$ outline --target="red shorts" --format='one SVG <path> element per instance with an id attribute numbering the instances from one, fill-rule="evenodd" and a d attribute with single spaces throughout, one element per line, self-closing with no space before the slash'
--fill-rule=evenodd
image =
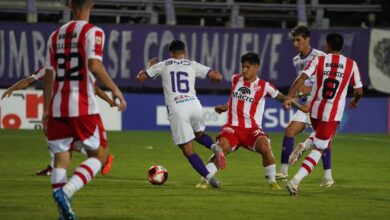
<path id="1" fill-rule="evenodd" d="M 88 115 L 76 117 L 67 117 L 59 118 L 49 117 L 47 127 L 47 138 L 50 145 L 57 146 L 63 145 L 62 148 L 70 142 L 80 141 L 92 149 L 97 149 L 98 145 L 99 146 L 107 147 L 106 133 L 99 114 L 95 114 L 93 115 Z M 67 149 L 57 149 L 56 152 L 61 152 Z M 64 140 L 63 142 L 60 140 Z"/>
<path id="2" fill-rule="evenodd" d="M 313 118 L 311 118 L 311 124 L 315 132 L 314 140 L 313 140 L 316 147 L 322 149 L 326 149 L 329 145 L 329 143 L 336 133 L 339 123 L 338 121 L 333 121 L 327 122 L 323 121 Z"/>
<path id="3" fill-rule="evenodd" d="M 221 136 L 222 137 L 226 138 L 230 143 L 232 150 L 234 151 L 239 148 L 238 147 L 242 146 L 250 150 L 254 150 L 255 145 L 256 141 L 259 136 L 264 136 L 267 138 L 269 137 L 264 133 L 262 129 L 257 127 L 251 128 L 242 128 L 234 126 L 226 125 L 225 124 L 217 137 L 218 140 Z"/>

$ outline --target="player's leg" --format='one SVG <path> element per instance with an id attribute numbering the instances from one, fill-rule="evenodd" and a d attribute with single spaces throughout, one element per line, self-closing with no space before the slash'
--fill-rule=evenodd
<path id="1" fill-rule="evenodd" d="M 267 179 L 270 189 L 275 190 L 280 189 L 280 187 L 277 183 L 275 178 L 276 176 L 276 170 L 275 159 L 271 148 L 270 141 L 267 136 L 263 133 L 261 129 L 258 129 L 262 132 L 257 135 L 253 138 L 256 138 L 253 145 L 251 146 L 254 146 L 254 150 L 262 155 L 262 164 L 264 168 L 265 175 Z"/>
<path id="2" fill-rule="evenodd" d="M 288 182 L 287 187 L 291 195 L 298 195 L 298 186 L 303 179 L 304 178 L 311 173 L 311 172 L 315 167 L 320 159 L 324 151 L 328 146 L 330 141 L 334 135 L 338 126 L 338 122 L 324 122 L 317 120 L 312 120 L 313 127 L 315 130 L 315 136 L 313 140 L 314 149 L 306 156 L 303 162 L 301 167 L 295 175 L 293 179 Z"/>
<path id="3" fill-rule="evenodd" d="M 324 174 L 323 178 L 320 185 L 322 187 L 326 187 L 324 188 L 330 187 L 334 184 L 334 180 L 332 176 L 331 161 L 331 142 L 333 141 L 330 141 L 329 146 L 325 149 L 323 154 L 321 158 L 322 159 Z"/>
<path id="4" fill-rule="evenodd" d="M 212 138 L 203 131 L 197 131 L 199 132 L 194 132 L 195 136 L 195 140 L 199 143 L 203 145 L 212 150 L 214 154 L 214 158 L 218 168 L 223 169 L 226 167 L 226 162 L 225 155 L 222 150 L 222 148 L 218 145 L 220 144 L 215 143 Z"/>
<path id="5" fill-rule="evenodd" d="M 291 122 L 290 122 L 288 126 L 285 130 L 285 134 L 283 140 L 281 156 L 281 166 L 279 171 L 276 175 L 277 180 L 279 180 L 286 181 L 288 177 L 288 163 L 289 157 L 293 150 L 294 146 L 294 140 L 295 136 L 305 130 L 306 126 L 307 115 L 301 111 L 297 111 L 294 115 Z"/>
<path id="6" fill-rule="evenodd" d="M 74 219 L 75 217 L 70 204 L 70 199 L 65 195 L 63 191 L 63 187 L 67 182 L 67 169 L 70 163 L 71 159 L 69 151 L 73 139 L 71 130 L 67 123 L 66 119 L 60 118 L 55 118 L 49 117 L 47 124 L 47 142 L 50 148 L 50 152 L 54 152 L 54 167 L 53 172 L 51 178 L 51 184 L 53 191 L 53 197 L 56 202 L 60 212 L 61 216 L 67 219 Z"/>

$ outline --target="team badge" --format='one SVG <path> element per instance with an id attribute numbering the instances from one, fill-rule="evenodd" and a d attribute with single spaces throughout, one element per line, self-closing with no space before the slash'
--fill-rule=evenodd
<path id="1" fill-rule="evenodd" d="M 100 36 L 96 36 L 95 41 L 97 45 L 100 45 L 102 42 L 102 38 Z"/>
<path id="2" fill-rule="evenodd" d="M 254 85 L 254 89 L 256 92 L 260 91 L 261 87 L 260 85 Z"/>

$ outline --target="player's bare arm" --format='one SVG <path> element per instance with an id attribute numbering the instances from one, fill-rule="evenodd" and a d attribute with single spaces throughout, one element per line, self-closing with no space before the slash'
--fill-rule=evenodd
<path id="1" fill-rule="evenodd" d="M 26 88 L 28 87 L 36 81 L 37 80 L 33 79 L 35 78 L 30 76 L 30 77 L 23 79 L 18 82 L 10 87 L 2 94 L 1 99 L 3 99 L 5 97 L 9 97 L 13 92 L 14 91 Z"/>
<path id="2" fill-rule="evenodd" d="M 112 107 L 116 106 L 115 102 L 100 88 L 97 86 L 95 86 L 96 95 L 99 97 L 103 100 L 107 102 L 110 106 L 111 107 Z"/>
<path id="3" fill-rule="evenodd" d="M 42 120 L 43 130 L 46 136 L 47 133 L 47 123 L 49 111 L 50 102 L 51 100 L 53 87 L 54 81 L 54 73 L 52 70 L 48 69 L 45 69 L 46 72 L 44 76 L 43 93 L 44 99 Z"/>
<path id="4" fill-rule="evenodd" d="M 293 99 L 291 99 L 291 106 L 297 109 L 298 109 L 303 112 L 307 113 L 309 110 L 309 106 L 307 105 L 302 105 L 298 103 Z M 287 96 L 280 92 L 279 92 L 277 96 L 274 99 L 283 104 L 284 104 L 285 100 L 286 100 Z"/>
<path id="5" fill-rule="evenodd" d="M 218 105 L 215 107 L 215 111 L 219 114 L 220 114 L 227 111 L 229 107 L 228 101 L 226 104 L 222 105 Z"/>
<path id="6" fill-rule="evenodd" d="M 358 88 L 354 90 L 354 96 L 351 100 L 349 104 L 349 109 L 356 109 L 358 105 L 358 101 L 359 101 L 363 94 L 363 90 L 362 88 Z"/>
<path id="7" fill-rule="evenodd" d="M 215 70 L 211 70 L 208 74 L 208 78 L 211 79 L 212 82 L 215 83 L 220 82 L 222 79 L 222 74 L 219 72 Z"/>
<path id="8" fill-rule="evenodd" d="M 146 69 L 147 69 L 156 64 L 158 61 L 157 57 L 154 57 L 149 60 L 148 64 L 145 69 L 140 71 L 137 76 L 137 78 L 136 76 L 137 81 L 142 82 L 147 81 L 145 80 L 149 79 L 148 74 L 147 76 Z"/>
<path id="9" fill-rule="evenodd" d="M 283 107 L 288 110 L 289 109 L 291 108 L 292 99 L 297 92 L 299 88 L 303 85 L 305 80 L 309 78 L 308 77 L 306 74 L 303 74 L 301 73 L 298 78 L 296 78 L 292 85 L 286 98 L 283 104 Z"/>
<path id="10" fill-rule="evenodd" d="M 110 90 L 112 91 L 112 99 L 115 103 L 118 98 L 119 102 L 117 106 L 119 111 L 122 111 L 126 109 L 127 103 L 118 87 L 116 85 L 109 76 L 105 68 L 100 60 L 94 59 L 89 59 L 88 62 L 88 66 L 91 71 L 98 80 L 106 87 Z"/>
<path id="11" fill-rule="evenodd" d="M 312 87 L 310 86 L 306 86 L 305 85 L 301 86 L 298 90 L 298 96 L 309 96 L 311 93 Z"/>

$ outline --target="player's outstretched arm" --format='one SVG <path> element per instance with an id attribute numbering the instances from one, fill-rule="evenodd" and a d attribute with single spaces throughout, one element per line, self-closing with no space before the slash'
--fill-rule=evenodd
<path id="1" fill-rule="evenodd" d="M 218 105 L 215 107 L 215 111 L 219 114 L 223 113 L 224 112 L 228 111 L 229 105 L 228 101 L 226 104 L 222 105 Z"/>
<path id="2" fill-rule="evenodd" d="M 96 59 L 89 59 L 88 62 L 88 66 L 91 71 L 98 80 L 106 87 L 110 90 L 112 91 L 112 96 L 113 96 L 112 100 L 113 100 L 115 104 L 117 99 L 119 102 L 117 105 L 119 111 L 122 111 L 126 109 L 127 104 L 121 92 L 117 86 L 109 76 L 104 66 L 100 60 Z"/>
<path id="3" fill-rule="evenodd" d="M 354 91 L 354 96 L 350 101 L 349 105 L 349 109 L 356 109 L 358 105 L 358 101 L 359 101 L 363 94 L 363 89 L 361 88 L 356 88 Z"/>
<path id="4" fill-rule="evenodd" d="M 211 70 L 208 74 L 207 77 L 214 83 L 220 82 L 222 79 L 222 74 L 219 72 L 215 70 Z"/>
<path id="5" fill-rule="evenodd" d="M 103 100 L 107 102 L 110 106 L 111 107 L 112 107 L 116 106 L 115 102 L 99 87 L 95 85 L 95 87 L 96 95 L 102 99 Z"/>
<path id="6" fill-rule="evenodd" d="M 45 73 L 43 80 L 43 94 L 44 98 L 43 109 L 42 123 L 43 127 L 43 130 L 46 136 L 47 133 L 47 123 L 49 112 L 49 108 L 52 95 L 53 86 L 54 82 L 54 76 L 53 78 L 54 72 L 51 70 L 46 68 Z"/>
<path id="7" fill-rule="evenodd" d="M 304 84 L 304 81 L 309 77 L 305 74 L 303 74 L 301 73 L 295 80 L 290 88 L 289 92 L 283 104 L 283 107 L 288 110 L 289 108 L 290 110 L 291 106 L 292 100 L 295 95 L 300 87 Z"/>
<path id="8" fill-rule="evenodd" d="M 154 57 L 149 60 L 148 64 L 145 69 L 140 71 L 137 76 L 137 81 L 142 82 L 146 81 L 146 80 L 150 78 L 148 76 L 146 70 L 147 69 L 156 64 L 158 61 L 157 57 Z"/>
<path id="9" fill-rule="evenodd" d="M 307 113 L 309 110 L 309 106 L 307 105 L 302 105 L 298 103 L 293 99 L 291 99 L 291 106 L 303 112 Z M 278 92 L 278 94 L 274 99 L 283 104 L 284 104 L 284 103 L 287 98 L 287 96 L 280 92 Z"/>
<path id="10" fill-rule="evenodd" d="M 16 83 L 10 87 L 2 94 L 1 99 L 3 99 L 5 97 L 9 97 L 13 92 L 14 91 L 26 88 L 32 84 L 36 81 L 33 77 L 30 76 L 30 77 L 23 79 Z"/>

